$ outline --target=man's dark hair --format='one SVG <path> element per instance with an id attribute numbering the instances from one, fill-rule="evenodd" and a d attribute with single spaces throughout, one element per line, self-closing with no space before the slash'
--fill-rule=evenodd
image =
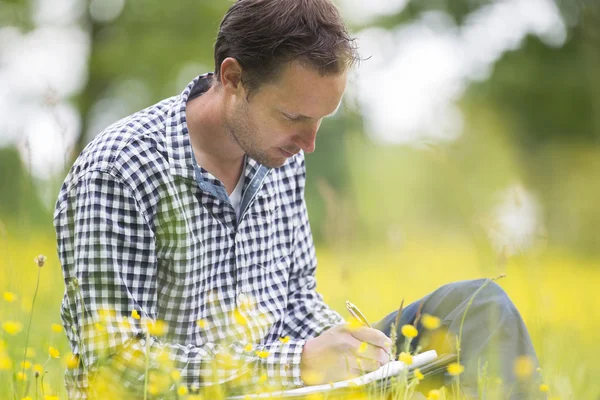
<path id="1" fill-rule="evenodd" d="M 323 76 L 342 72 L 359 60 L 354 39 L 350 37 L 335 5 L 329 0 L 238 0 L 227 12 L 221 23 L 214 49 L 215 69 L 215 81 L 220 80 L 220 66 L 227 57 L 235 58 L 243 68 L 241 80 L 249 95 L 265 83 L 273 81 L 277 78 L 283 64 L 297 60 L 317 70 Z"/>

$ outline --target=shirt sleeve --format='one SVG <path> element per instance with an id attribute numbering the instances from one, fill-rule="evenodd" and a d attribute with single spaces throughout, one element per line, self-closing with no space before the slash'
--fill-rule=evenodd
<path id="1" fill-rule="evenodd" d="M 299 166 L 296 177 L 298 183 L 295 196 L 296 221 L 292 254 L 292 266 L 288 289 L 288 303 L 284 329 L 290 336 L 306 340 L 318 336 L 324 331 L 337 324 L 344 323 L 344 319 L 324 302 L 322 297 L 316 290 L 316 280 L 315 275 L 317 263 L 315 251 L 304 195 L 304 191 L 306 176 L 304 157 L 299 160 Z"/>
<path id="2" fill-rule="evenodd" d="M 298 384 L 299 370 L 290 367 L 291 363 L 299 365 L 303 341 L 294 340 L 263 345 L 250 344 L 240 341 L 194 344 L 176 343 L 169 340 L 168 328 L 157 319 L 157 257 L 154 231 L 141 207 L 135 192 L 114 175 L 108 172 L 94 171 L 81 178 L 69 188 L 63 189 L 67 194 L 60 197 L 54 219 L 60 261 L 62 265 L 66 287 L 61 314 L 73 351 L 79 358 L 79 364 L 70 375 L 81 378 L 74 385 L 87 390 L 94 390 L 117 383 L 136 394 L 146 389 L 158 393 L 175 391 L 178 385 L 185 386 L 190 390 L 224 383 L 230 387 L 249 389 L 266 375 L 272 384 L 285 386 Z"/>

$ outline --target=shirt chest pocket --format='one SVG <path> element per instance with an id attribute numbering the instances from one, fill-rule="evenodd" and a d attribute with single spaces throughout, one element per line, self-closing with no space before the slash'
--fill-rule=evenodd
<path id="1" fill-rule="evenodd" d="M 257 197 L 251 207 L 241 228 L 248 239 L 246 251 L 251 264 L 267 270 L 286 268 L 289 263 L 285 262 L 291 255 L 294 230 L 294 223 L 291 208 L 283 202 L 279 194 L 266 189 L 261 195 Z"/>

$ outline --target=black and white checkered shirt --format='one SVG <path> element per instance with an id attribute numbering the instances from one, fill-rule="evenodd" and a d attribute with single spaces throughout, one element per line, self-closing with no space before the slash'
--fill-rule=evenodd
<path id="1" fill-rule="evenodd" d="M 222 183 L 196 163 L 189 139 L 185 114 L 187 101 L 208 89 L 208 74 L 195 78 L 182 93 L 116 122 L 95 138 L 80 155 L 66 178 L 58 198 L 54 218 L 59 254 L 66 286 L 61 313 L 72 351 L 80 357 L 79 366 L 66 370 L 65 382 L 70 398 L 87 398 L 91 381 L 106 369 L 130 390 L 140 390 L 144 384 L 146 347 L 149 351 L 150 368 L 169 364 L 180 373 L 181 383 L 191 389 L 226 382 L 240 382 L 239 387 L 262 381 L 288 386 L 301 385 L 300 362 L 303 346 L 306 340 L 343 321 L 342 317 L 327 306 L 315 289 L 316 258 L 304 199 L 305 167 L 303 153 L 293 156 L 280 168 L 268 169 L 247 156 L 240 217 L 236 215 Z M 148 321 L 164 321 L 167 330 L 162 335 L 161 324 Z"/>

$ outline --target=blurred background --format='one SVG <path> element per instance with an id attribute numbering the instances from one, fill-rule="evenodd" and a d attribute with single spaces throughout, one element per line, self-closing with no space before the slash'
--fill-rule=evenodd
<path id="1" fill-rule="evenodd" d="M 316 152 L 307 157 L 308 179 L 306 195 L 319 261 L 319 290 L 333 307 L 343 313 L 343 302 L 349 298 L 374 320 L 397 308 L 402 298 L 412 302 L 442 284 L 457 280 L 508 274 L 500 283 L 519 307 L 533 337 L 551 395 L 562 398 L 597 399 L 600 394 L 596 333 L 600 328 L 600 210 L 600 2 L 593 0 L 336 0 L 358 44 L 363 61 L 352 72 L 343 107 L 320 127 Z M 12 301 L 0 299 L 0 321 L 28 321 L 33 311 L 31 337 L 32 363 L 46 361 L 49 344 L 69 353 L 63 333 L 51 331 L 51 323 L 60 323 L 59 307 L 64 288 L 55 246 L 52 218 L 54 203 L 67 170 L 84 146 L 110 123 L 183 90 L 196 75 L 213 70 L 212 48 L 220 20 L 232 1 L 212 0 L 0 0 L 0 291 L 13 293 Z M 0 388 L 12 381 L 14 367 L 1 362 L 24 350 L 25 330 L 17 336 L 0 330 Z M 48 391 L 62 393 L 62 366 L 49 363 Z M 32 260 L 40 253 L 48 255 L 35 307 L 31 308 L 38 270 Z"/>

